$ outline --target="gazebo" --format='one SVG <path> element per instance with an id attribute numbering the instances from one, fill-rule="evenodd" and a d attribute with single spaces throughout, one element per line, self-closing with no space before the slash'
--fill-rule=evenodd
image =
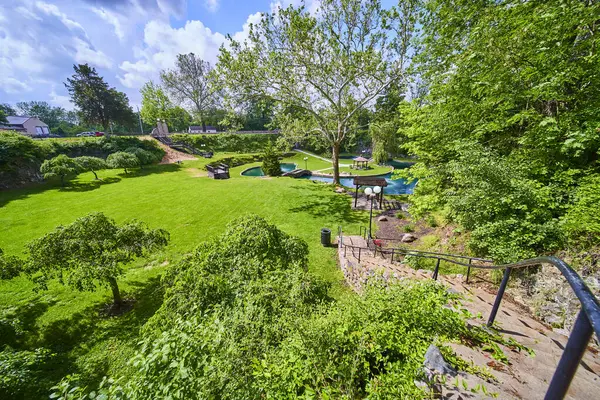
<path id="1" fill-rule="evenodd" d="M 369 160 L 361 156 L 360 156 L 353 159 L 353 168 L 356 169 L 364 169 L 368 168 L 368 164 Z"/>
<path id="2" fill-rule="evenodd" d="M 381 192 L 377 196 L 377 200 L 380 206 L 383 202 L 383 197 L 384 193 L 383 188 L 385 188 L 388 184 L 385 178 L 381 177 L 369 177 L 355 176 L 353 182 L 355 186 L 355 198 L 354 207 L 358 206 L 357 205 L 359 188 L 363 186 L 378 186 L 382 188 Z"/>

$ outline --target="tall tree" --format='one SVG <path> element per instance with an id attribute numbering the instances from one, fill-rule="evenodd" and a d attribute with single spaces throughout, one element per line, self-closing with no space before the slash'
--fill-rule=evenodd
<path id="1" fill-rule="evenodd" d="M 166 70 L 161 72 L 161 80 L 163 85 L 171 96 L 181 104 L 191 107 L 193 115 L 202 122 L 203 127 L 205 127 L 206 114 L 208 110 L 217 106 L 220 100 L 218 87 L 215 83 L 213 68 L 210 63 L 203 60 L 193 53 L 187 54 L 178 54 L 175 69 L 171 70 Z"/>
<path id="2" fill-rule="evenodd" d="M 71 96 L 72 101 L 78 109 L 80 118 L 86 123 L 102 125 L 105 131 L 109 131 L 110 124 L 113 122 L 126 126 L 130 126 L 136 120 L 125 93 L 117 91 L 115 88 L 110 88 L 103 78 L 99 76 L 95 69 L 87 64 L 74 65 L 75 73 L 68 79 L 65 85 Z"/>
<path id="3" fill-rule="evenodd" d="M 182 108 L 173 104 L 165 93 L 161 86 L 149 81 L 144 85 L 140 91 L 142 95 L 142 102 L 141 117 L 145 123 L 154 126 L 159 118 L 166 121 L 171 131 L 180 132 L 185 131 L 188 127 L 191 121 L 191 116 Z"/>
<path id="4" fill-rule="evenodd" d="M 270 98 L 286 106 L 292 105 L 305 111 L 302 120 L 288 120 L 291 124 L 282 127 L 283 131 L 301 129 L 307 134 L 320 136 L 332 149 L 335 182 L 339 184 L 339 156 L 340 148 L 352 127 L 352 120 L 357 112 L 374 102 L 391 84 L 408 79 L 405 71 L 409 62 L 410 41 L 414 33 L 417 8 L 414 1 L 405 1 L 389 9 L 384 9 L 379 0 L 322 0 L 318 11 L 313 15 L 302 6 L 298 8 L 291 6 L 263 16 L 259 24 L 251 26 L 248 38 L 243 44 L 231 39 L 231 46 L 221 48 L 219 68 L 230 100 L 234 103 L 254 98 Z"/>

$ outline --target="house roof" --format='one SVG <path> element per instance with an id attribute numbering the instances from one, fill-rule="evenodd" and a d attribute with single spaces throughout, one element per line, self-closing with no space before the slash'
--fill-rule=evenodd
<path id="1" fill-rule="evenodd" d="M 7 120 L 9 125 L 20 125 L 24 124 L 27 120 L 31 118 L 32 117 L 24 116 L 7 116 L 6 119 Z"/>

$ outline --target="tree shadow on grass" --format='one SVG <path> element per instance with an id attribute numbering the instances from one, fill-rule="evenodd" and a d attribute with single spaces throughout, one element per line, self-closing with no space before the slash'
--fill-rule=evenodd
<path id="1" fill-rule="evenodd" d="M 114 177 L 109 177 L 107 178 L 102 178 L 98 180 L 88 181 L 81 182 L 81 181 L 70 182 L 69 185 L 58 189 L 63 192 L 84 192 L 94 190 L 104 185 L 120 182 L 122 178 Z"/>
<path id="2" fill-rule="evenodd" d="M 123 292 L 124 298 L 134 298 L 136 301 L 131 311 L 117 317 L 107 317 L 101 311 L 106 304 L 97 303 L 64 319 L 55 321 L 30 334 L 35 337 L 28 341 L 27 347 L 18 350 L 31 350 L 42 347 L 50 350 L 55 355 L 37 366 L 40 371 L 40 379 L 35 388 L 24 394 L 24 398 L 46 398 L 50 393 L 50 388 L 68 374 L 81 374 L 81 384 L 96 387 L 109 370 L 111 360 L 117 359 L 122 365 L 128 361 L 128 355 L 123 353 L 124 348 L 133 353 L 139 338 L 139 331 L 144 324 L 158 309 L 162 304 L 164 293 L 163 287 L 160 283 L 160 277 L 154 277 L 145 282 L 128 282 L 132 289 Z M 30 310 L 27 319 L 32 326 L 51 304 L 43 304 Z"/>
<path id="3" fill-rule="evenodd" d="M 181 169 L 182 165 L 174 164 L 160 164 L 148 166 L 143 169 L 132 170 L 129 174 L 121 173 L 114 177 L 107 177 L 97 181 L 74 181 L 68 182 L 64 188 L 61 188 L 59 181 L 46 181 L 39 183 L 32 183 L 20 188 L 4 190 L 0 190 L 0 208 L 13 201 L 25 199 L 32 195 L 38 194 L 51 189 L 58 189 L 63 192 L 84 192 L 97 189 L 105 184 L 116 183 L 122 180 L 122 178 L 132 178 L 145 176 L 155 174 L 159 174 L 177 172 Z"/>
<path id="4" fill-rule="evenodd" d="M 347 224 L 364 222 L 365 220 L 363 213 L 351 210 L 351 199 L 348 195 L 328 193 L 328 189 L 330 190 L 334 187 L 330 185 L 326 186 L 318 183 L 314 185 L 291 186 L 293 189 L 313 192 L 314 194 L 305 197 L 304 204 L 288 209 L 292 212 L 307 213 L 313 216 L 321 218 L 330 217 L 341 223 L 347 223 Z"/>
<path id="5" fill-rule="evenodd" d="M 26 303 L 9 309 L 2 312 L 0 316 L 0 348 L 6 345 L 18 350 L 30 348 L 29 343 L 36 343 L 39 332 L 36 323 L 37 319 L 41 316 L 52 306 L 57 302 L 55 299 L 47 300 L 42 299 L 40 295 Z"/>
<path id="6" fill-rule="evenodd" d="M 128 169 L 128 173 L 126 174 L 123 172 L 119 173 L 118 176 L 124 178 L 132 178 L 146 176 L 155 174 L 159 174 L 177 172 L 181 169 L 182 165 L 178 164 L 157 164 L 155 165 L 145 166 L 142 168 Z"/>

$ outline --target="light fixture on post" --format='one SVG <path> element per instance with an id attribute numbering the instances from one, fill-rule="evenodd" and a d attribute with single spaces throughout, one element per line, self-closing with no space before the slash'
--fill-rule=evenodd
<path id="1" fill-rule="evenodd" d="M 305 170 L 308 170 L 307 165 L 308 157 L 304 157 L 303 159 L 305 163 Z"/>
<path id="2" fill-rule="evenodd" d="M 374 197 L 381 193 L 381 187 L 377 186 L 376 185 L 373 189 L 369 187 L 367 187 L 364 191 L 364 192 L 369 200 L 370 198 L 370 208 L 369 229 L 369 238 L 373 237 L 372 236 L 372 217 L 373 201 Z"/>

